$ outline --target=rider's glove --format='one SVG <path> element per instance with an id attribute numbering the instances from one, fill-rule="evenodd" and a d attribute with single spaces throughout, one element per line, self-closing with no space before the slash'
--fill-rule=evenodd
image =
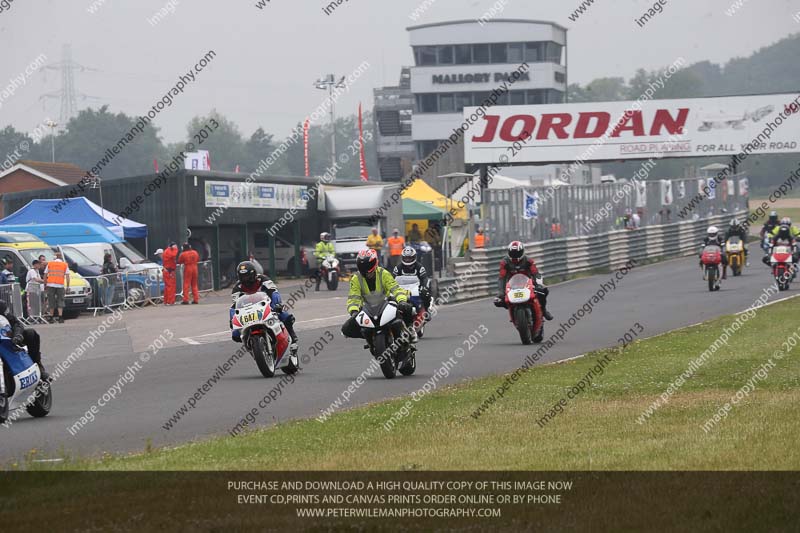
<path id="1" fill-rule="evenodd" d="M 277 314 L 279 314 L 283 311 L 284 307 L 282 303 L 277 303 L 272 306 L 272 310 Z"/>
<path id="2" fill-rule="evenodd" d="M 14 344 L 20 347 L 24 345 L 24 339 L 22 335 L 18 334 L 13 336 L 12 341 Z"/>
<path id="3" fill-rule="evenodd" d="M 407 314 L 407 313 L 411 312 L 412 306 L 408 302 L 404 301 L 397 303 L 398 310 L 402 313 Z"/>
<path id="4" fill-rule="evenodd" d="M 354 310 L 350 312 L 350 316 L 353 317 L 354 317 L 359 314 L 359 310 Z"/>

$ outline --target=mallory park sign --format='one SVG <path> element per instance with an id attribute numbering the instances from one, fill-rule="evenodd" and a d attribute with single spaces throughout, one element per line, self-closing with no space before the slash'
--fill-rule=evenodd
<path id="1" fill-rule="evenodd" d="M 512 73 L 501 73 L 496 73 L 452 74 L 434 74 L 432 77 L 433 84 L 455 84 L 478 83 L 488 83 L 492 81 L 496 82 L 500 82 L 508 80 L 512 77 Z M 530 72 L 518 73 L 519 77 L 514 79 L 517 81 L 530 81 Z"/>

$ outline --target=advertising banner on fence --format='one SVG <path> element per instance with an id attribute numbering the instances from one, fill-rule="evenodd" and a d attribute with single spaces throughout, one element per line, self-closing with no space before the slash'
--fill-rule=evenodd
<path id="1" fill-rule="evenodd" d="M 466 163 L 533 163 L 638 159 L 654 157 L 687 157 L 732 155 L 741 153 L 776 154 L 797 152 L 800 138 L 800 94 L 774 94 L 766 95 L 616 102 L 604 102 L 515 106 L 494 106 L 485 110 L 474 107 L 464 108 L 464 118 L 475 123 L 466 135 L 465 158 Z"/>
<path id="2" fill-rule="evenodd" d="M 291 185 L 254 183 L 223 181 L 205 181 L 205 207 L 259 208 L 288 209 L 293 207 L 305 210 L 307 202 L 307 187 Z"/>

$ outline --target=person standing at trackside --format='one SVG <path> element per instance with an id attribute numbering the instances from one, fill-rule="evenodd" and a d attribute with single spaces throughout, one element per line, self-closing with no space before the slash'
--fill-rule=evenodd
<path id="1" fill-rule="evenodd" d="M 155 251 L 156 262 L 159 266 L 163 266 L 163 256 L 164 250 L 160 248 Z"/>
<path id="2" fill-rule="evenodd" d="M 164 305 L 174 305 L 176 294 L 176 276 L 178 251 L 176 243 L 172 242 L 163 253 L 162 260 L 163 258 L 164 297 Z"/>
<path id="3" fill-rule="evenodd" d="M 54 260 L 48 262 L 45 271 L 46 288 L 48 304 L 52 314 L 52 318 L 53 322 L 59 322 L 63 323 L 63 309 L 65 305 L 65 299 L 66 289 L 69 288 L 70 282 L 68 267 L 67 263 L 63 261 L 61 252 L 56 252 Z"/>
<path id="4" fill-rule="evenodd" d="M 550 239 L 556 239 L 561 238 L 562 234 L 562 227 L 560 223 L 558 218 L 553 217 L 551 222 L 550 229 Z"/>
<path id="5" fill-rule="evenodd" d="M 430 222 L 424 233 L 423 239 L 428 242 L 433 249 L 436 249 L 441 246 L 441 234 L 439 230 L 438 226 L 436 222 Z"/>
<path id="6" fill-rule="evenodd" d="M 184 243 L 183 250 L 178 259 L 178 264 L 184 265 L 183 280 L 183 295 L 182 304 L 189 304 L 189 291 L 191 287 L 193 299 L 192 303 L 197 305 L 199 300 L 198 281 L 198 269 L 197 265 L 200 260 L 200 256 L 188 243 Z"/>
<path id="7" fill-rule="evenodd" d="M 314 274 L 316 283 L 315 287 L 315 291 L 319 291 L 322 279 L 321 272 L 321 267 L 323 263 L 328 255 L 335 255 L 335 247 L 330 241 L 330 235 L 327 231 L 320 234 L 320 241 L 315 245 L 314 256 L 316 260 L 317 267 Z"/>
<path id="8" fill-rule="evenodd" d="M 420 232 L 419 227 L 417 223 L 412 223 L 412 227 L 407 236 L 407 240 L 409 244 L 418 243 L 422 240 L 422 235 Z"/>
<path id="9" fill-rule="evenodd" d="M 377 255 L 379 263 L 381 262 L 381 257 L 383 246 L 383 239 L 379 233 L 377 228 L 373 227 L 370 234 L 367 239 L 366 243 L 366 247 L 375 251 Z"/>
<path id="10" fill-rule="evenodd" d="M 39 272 L 40 276 L 44 281 L 45 277 L 45 271 L 47 264 L 47 260 L 45 256 L 41 254 L 38 258 L 39 264 Z"/>
<path id="11" fill-rule="evenodd" d="M 102 303 L 103 307 L 109 308 L 113 303 L 113 298 L 117 280 L 118 267 L 114 264 L 112 255 L 110 253 L 106 253 L 103 258 L 102 273 L 105 280 L 105 284 Z"/>
<path id="12" fill-rule="evenodd" d="M 3 262 L 4 267 L 2 271 L 0 271 L 0 284 L 11 284 L 16 282 L 17 280 L 16 276 L 13 273 L 13 261 L 10 257 L 6 257 Z"/>
<path id="13" fill-rule="evenodd" d="M 42 287 L 44 285 L 44 281 L 41 276 L 40 269 L 41 265 L 39 259 L 34 259 L 26 275 L 24 290 L 22 293 L 23 297 L 23 314 L 26 318 L 29 314 L 29 295 L 32 290 L 34 295 L 33 296 L 41 299 Z M 40 285 L 37 288 L 36 285 Z"/>
<path id="14" fill-rule="evenodd" d="M 486 243 L 486 237 L 482 228 L 478 227 L 476 235 L 474 237 L 475 245 L 475 249 L 484 248 Z"/>
<path id="15" fill-rule="evenodd" d="M 405 248 L 405 238 L 399 235 L 399 229 L 395 228 L 392 233 L 392 237 L 387 238 L 388 251 L 389 249 L 388 268 L 391 270 L 396 268 L 400 262 L 401 257 L 403 253 L 403 249 Z"/>

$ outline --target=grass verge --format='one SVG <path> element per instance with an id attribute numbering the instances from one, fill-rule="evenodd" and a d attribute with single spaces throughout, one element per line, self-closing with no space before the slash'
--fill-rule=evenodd
<path id="1" fill-rule="evenodd" d="M 478 420 L 470 415 L 505 379 L 498 376 L 472 381 L 424 396 L 411 403 L 410 413 L 387 432 L 382 425 L 408 401 L 407 397 L 336 414 L 323 424 L 314 419 L 291 422 L 233 437 L 218 438 L 171 449 L 156 449 L 143 454 L 92 460 L 72 459 L 54 466 L 38 463 L 16 466 L 33 469 L 100 470 L 634 470 L 797 470 L 800 466 L 800 426 L 797 422 L 797 407 L 800 403 L 800 346 L 793 349 L 783 343 L 798 331 L 796 299 L 761 308 L 678 389 L 667 403 L 642 424 L 636 420 L 736 318 L 730 315 L 682 330 L 632 343 L 626 347 L 599 351 L 569 362 L 536 368 L 523 374 L 519 381 Z M 542 428 L 535 423 L 603 358 L 611 362 L 560 414 Z M 775 364 L 709 433 L 700 427 L 740 390 L 771 358 Z M 291 461 L 274 461 L 273 450 L 290 450 Z M 622 336 L 629 325 L 619 325 Z M 779 349 L 785 356 L 774 358 Z"/>

